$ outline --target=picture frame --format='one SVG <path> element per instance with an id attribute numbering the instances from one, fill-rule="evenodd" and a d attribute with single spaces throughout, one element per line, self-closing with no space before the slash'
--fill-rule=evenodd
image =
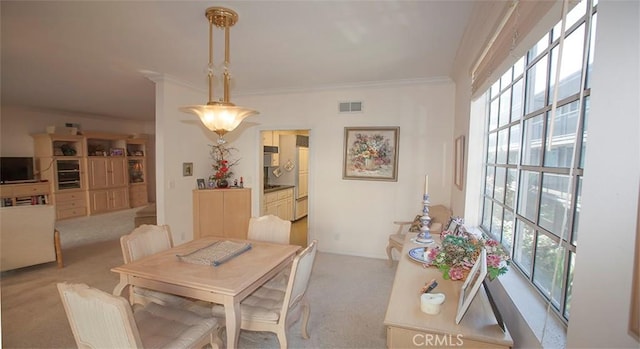
<path id="1" fill-rule="evenodd" d="M 124 156 L 124 148 L 110 148 L 110 156 Z"/>
<path id="2" fill-rule="evenodd" d="M 197 181 L 197 185 L 198 189 L 203 190 L 201 189 L 206 189 L 206 187 L 205 180 L 202 178 L 198 178 Z"/>
<path id="3" fill-rule="evenodd" d="M 465 137 L 466 136 L 462 135 L 455 139 L 454 156 L 454 183 L 456 187 L 460 190 L 462 190 L 464 185 L 464 174 L 465 152 Z"/>
<path id="4" fill-rule="evenodd" d="M 506 332 L 506 330 L 503 318 L 491 293 L 486 279 L 484 279 L 482 283 L 486 294 L 493 312 L 497 322 L 503 332 Z"/>
<path id="5" fill-rule="evenodd" d="M 192 176 L 193 174 L 193 163 L 191 162 L 186 162 L 184 163 L 183 164 L 183 176 Z"/>
<path id="6" fill-rule="evenodd" d="M 487 275 L 486 251 L 483 247 L 480 254 L 471 270 L 461 288 L 456 318 L 456 324 L 459 324 L 469 307 L 472 301 L 478 292 L 479 289 Z"/>
<path id="7" fill-rule="evenodd" d="M 389 181 L 397 181 L 398 167 L 399 127 L 345 127 L 344 132 L 344 146 L 343 179 L 350 180 L 366 180 Z"/>
<path id="8" fill-rule="evenodd" d="M 457 235 L 463 223 L 463 219 L 461 217 L 451 216 L 446 226 L 444 226 L 443 231 L 448 231 L 452 233 Z"/>

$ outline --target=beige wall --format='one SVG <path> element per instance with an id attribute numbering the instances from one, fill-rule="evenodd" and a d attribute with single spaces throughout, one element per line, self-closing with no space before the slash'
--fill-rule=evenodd
<path id="1" fill-rule="evenodd" d="M 88 115 L 41 110 L 14 106 L 7 106 L 3 105 L 1 109 L 0 128 L 0 156 L 25 156 L 34 157 L 33 139 L 30 134 L 45 133 L 47 126 L 63 127 L 67 123 L 75 123 L 80 124 L 80 130 L 108 132 L 127 134 L 142 133 L 149 134 L 151 145 L 147 151 L 149 187 L 149 199 L 155 202 L 155 193 L 154 156 L 155 152 L 153 148 L 154 138 L 153 121 L 145 122 L 126 120 L 120 120 L 98 115 Z"/>
<path id="2" fill-rule="evenodd" d="M 384 258 L 388 236 L 393 229 L 392 221 L 410 219 L 420 212 L 420 201 L 424 187 L 424 175 L 429 174 L 431 200 L 433 204 L 442 203 L 449 206 L 451 179 L 451 145 L 454 86 L 449 80 L 311 92 L 237 97 L 232 100 L 237 104 L 260 110 L 261 116 L 248 118 L 238 129 L 227 136 L 232 146 L 238 148 L 241 160 L 234 173 L 245 178 L 245 186 L 258 188 L 262 174 L 260 140 L 260 131 L 276 129 L 310 129 L 309 237 L 319 239 L 319 248 L 323 251 L 380 258 Z M 157 172 L 165 177 L 158 177 L 158 192 L 163 191 L 164 216 L 160 222 L 171 224 L 176 241 L 186 241 L 192 238 L 191 193 L 198 177 L 206 178 L 210 173 L 210 162 L 207 145 L 216 141 L 216 137 L 202 127 L 196 117 L 178 111 L 178 106 L 204 102 L 204 91 L 194 91 L 172 81 L 158 79 L 160 93 L 157 109 L 158 155 L 162 154 L 163 164 L 159 160 Z M 398 182 L 342 180 L 344 126 L 400 126 Z M 338 114 L 338 101 L 361 100 L 364 104 L 363 113 Z M 181 177 L 181 164 L 185 161 L 194 162 L 195 177 Z M 252 191 L 253 215 L 259 215 L 260 189 Z"/>

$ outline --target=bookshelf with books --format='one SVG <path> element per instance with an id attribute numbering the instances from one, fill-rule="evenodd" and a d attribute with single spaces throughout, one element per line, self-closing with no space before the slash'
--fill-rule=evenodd
<path id="1" fill-rule="evenodd" d="M 0 185 L 0 207 L 16 206 L 39 205 L 47 205 L 51 204 L 49 199 L 50 193 L 50 186 L 48 182 L 43 182 L 8 184 Z"/>

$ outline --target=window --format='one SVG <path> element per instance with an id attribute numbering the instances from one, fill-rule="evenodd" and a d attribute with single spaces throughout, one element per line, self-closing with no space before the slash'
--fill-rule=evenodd
<path id="1" fill-rule="evenodd" d="M 584 154 L 587 148 L 587 122 L 591 90 L 589 84 L 593 58 L 593 42 L 595 35 L 597 12 L 596 0 L 583 0 L 568 14 L 561 64 L 557 63 L 561 33 L 560 23 L 545 35 L 492 85 L 486 95 L 488 100 L 486 121 L 483 202 L 481 228 L 502 243 L 511 253 L 513 266 L 522 272 L 543 296 L 550 301 L 556 313 L 565 322 L 569 322 L 574 261 L 578 252 L 578 227 Z M 555 115 L 552 109 L 558 66 L 560 70 Z"/>

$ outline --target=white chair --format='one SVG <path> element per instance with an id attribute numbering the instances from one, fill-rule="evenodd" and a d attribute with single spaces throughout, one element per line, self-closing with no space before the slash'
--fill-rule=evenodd
<path id="1" fill-rule="evenodd" d="M 122 236 L 120 240 L 124 263 L 130 263 L 146 256 L 166 250 L 173 247 L 172 235 L 168 225 L 149 225 L 143 224 L 133 230 L 130 234 Z M 190 305 L 191 300 L 178 296 L 161 292 L 133 286 L 129 286 L 130 303 L 145 305 L 152 302 L 162 305 L 169 305 L 167 304 L 186 306 Z"/>
<path id="2" fill-rule="evenodd" d="M 259 217 L 251 217 L 249 222 L 248 239 L 250 240 L 270 242 L 282 244 L 290 244 L 291 222 L 274 215 L 266 215 Z M 287 282 L 290 272 L 291 271 L 287 268 L 268 281 L 265 285 L 265 287 L 275 289 L 284 292 L 286 288 Z"/>
<path id="3" fill-rule="evenodd" d="M 274 332 L 277 336 L 282 349 L 287 348 L 287 342 L 286 329 L 298 320 L 302 313 L 303 317 L 301 326 L 303 338 L 309 339 L 307 327 L 310 313 L 310 307 L 306 296 L 306 292 L 309 282 L 316 253 L 317 240 L 313 240 L 311 244 L 295 257 L 292 265 L 291 274 L 284 292 L 279 290 L 263 287 L 259 288 L 241 302 L 240 306 L 241 316 L 241 330 Z M 224 306 L 213 306 L 213 315 L 224 318 Z"/>
<path id="4" fill-rule="evenodd" d="M 389 236 L 388 245 L 386 248 L 386 252 L 388 256 L 389 264 L 391 267 L 393 264 L 392 250 L 395 249 L 401 253 L 407 232 L 419 232 L 419 217 L 422 215 L 418 215 L 414 221 L 395 221 L 394 224 L 398 225 L 398 230 Z M 451 210 L 445 206 L 441 205 L 430 206 L 429 215 L 431 219 L 431 225 L 429 230 L 431 234 L 439 234 L 442 232 L 443 226 L 448 221 L 452 214 Z M 410 226 L 408 231 L 404 231 L 406 226 Z"/>
<path id="5" fill-rule="evenodd" d="M 222 343 L 217 334 L 218 328 L 218 320 L 212 317 L 206 318 L 183 309 L 168 307 L 152 303 L 133 312 L 131 307 L 123 297 L 115 296 L 83 284 L 58 283 L 57 287 L 78 348 L 201 348 L 209 344 L 213 348 L 219 348 Z"/>
<path id="6" fill-rule="evenodd" d="M 249 222 L 248 235 L 248 239 L 252 240 L 279 243 L 280 244 L 289 244 L 291 228 L 291 222 L 287 220 L 284 220 L 274 215 L 267 215 L 259 217 L 251 217 Z"/>

